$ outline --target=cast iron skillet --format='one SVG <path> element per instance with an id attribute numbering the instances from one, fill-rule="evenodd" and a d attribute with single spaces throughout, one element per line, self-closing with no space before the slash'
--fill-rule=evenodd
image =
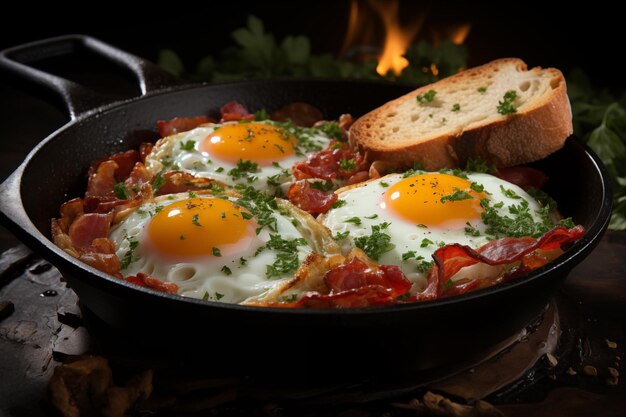
<path id="1" fill-rule="evenodd" d="M 307 80 L 254 81 L 219 85 L 174 86 L 178 82 L 150 63 L 94 39 L 76 35 L 40 41 L 1 52 L 0 66 L 33 83 L 44 86 L 64 100 L 72 120 L 40 143 L 10 177 L 0 186 L 2 222 L 31 248 L 57 267 L 88 310 L 114 330 L 113 336 L 140 342 L 145 349 L 164 348 L 177 355 L 205 358 L 197 363 L 216 369 L 273 372 L 290 375 L 368 372 L 401 373 L 457 363 L 518 332 L 540 313 L 570 270 L 592 251 L 607 226 L 611 208 L 611 194 L 605 168 L 589 149 L 571 137 L 563 149 L 534 165 L 550 175 L 546 190 L 557 200 L 562 212 L 587 227 L 587 235 L 575 244 L 560 258 L 518 280 L 458 297 L 414 304 L 351 310 L 293 310 L 250 307 L 189 299 L 140 288 L 109 276 L 70 257 L 50 242 L 50 218 L 57 216 L 60 204 L 72 197 L 82 195 L 86 185 L 86 169 L 94 159 L 138 146 L 142 140 L 137 131 L 152 129 L 158 119 L 214 113 L 226 102 L 235 99 L 250 109 L 275 109 L 294 101 L 307 102 L 323 110 L 325 117 L 332 119 L 343 113 L 360 115 L 406 92 L 408 87 L 363 81 Z M 143 96 L 126 101 L 103 105 L 105 100 L 82 86 L 24 65 L 37 59 L 69 53 L 81 48 L 95 52 L 133 72 L 140 85 Z"/>

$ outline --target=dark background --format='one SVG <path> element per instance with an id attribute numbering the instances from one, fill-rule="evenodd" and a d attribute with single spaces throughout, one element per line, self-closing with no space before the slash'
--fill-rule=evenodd
<path id="1" fill-rule="evenodd" d="M 36 6 L 26 1 L 12 5 L 12 12 L 3 16 L 12 23 L 0 28 L 0 49 L 38 39 L 72 33 L 89 34 L 137 55 L 154 61 L 160 48 L 171 48 L 180 54 L 186 66 L 191 67 L 201 58 L 209 54 L 216 55 L 232 42 L 229 32 L 246 24 L 246 16 L 251 13 L 263 19 L 266 29 L 280 40 L 287 35 L 306 34 L 311 40 L 314 53 L 339 53 L 345 36 L 350 6 L 349 0 L 337 1 L 300 1 L 245 4 L 241 2 L 212 2 L 202 6 L 190 6 L 180 2 L 168 7 L 153 6 L 142 11 L 131 11 L 122 3 L 85 3 L 78 8 L 60 5 Z M 402 22 L 407 23 L 426 12 L 428 17 L 420 36 L 428 38 L 439 27 L 470 22 L 473 26 L 466 41 L 470 67 L 493 59 L 511 56 L 523 58 L 530 66 L 555 66 L 566 74 L 575 67 L 581 67 L 598 87 L 621 91 L 626 87 L 623 65 L 625 36 L 623 17 L 606 3 L 594 1 L 578 8 L 566 8 L 546 5 L 540 2 L 506 2 L 499 6 L 478 6 L 446 1 L 432 2 L 416 2 L 402 1 L 400 7 Z M 3 133 L 0 137 L 0 180 L 6 178 L 35 144 L 68 120 L 63 111 L 28 93 L 5 74 L 0 73 L 0 123 Z M 116 71 L 103 63 L 68 60 L 50 63 L 49 69 L 122 96 L 132 95 L 136 90 L 122 77 L 105 75 Z M 0 228 L 0 252 L 17 243 L 9 234 Z"/>

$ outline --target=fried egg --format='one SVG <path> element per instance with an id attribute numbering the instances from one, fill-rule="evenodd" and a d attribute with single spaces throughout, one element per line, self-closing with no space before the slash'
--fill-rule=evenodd
<path id="1" fill-rule="evenodd" d="M 528 228 L 544 229 L 552 224 L 545 208 L 521 188 L 489 174 L 473 173 L 435 173 L 419 172 L 415 175 L 394 174 L 342 189 L 338 191 L 339 202 L 328 212 L 319 219 L 344 246 L 344 252 L 355 246 L 359 247 L 380 264 L 391 264 L 400 266 L 405 275 L 415 284 L 414 289 L 418 291 L 425 287 L 427 272 L 432 264 L 432 253 L 444 244 L 457 243 L 477 248 L 496 238 L 503 237 L 503 233 L 517 234 L 512 223 L 505 219 L 520 218 Z"/>
<path id="2" fill-rule="evenodd" d="M 295 162 L 306 160 L 307 154 L 327 148 L 331 140 L 321 129 L 296 127 L 287 123 L 265 122 L 235 122 L 220 124 L 208 124 L 189 131 L 170 136 L 160 140 L 146 159 L 146 166 L 154 175 L 160 171 L 181 170 L 197 176 L 214 179 L 228 185 L 244 183 L 263 191 L 275 193 L 292 181 L 291 167 Z"/>
<path id="3" fill-rule="evenodd" d="M 290 215 L 266 200 L 267 204 L 236 197 L 201 195 L 183 193 L 158 197 L 154 201 L 145 203 L 113 228 L 109 236 L 116 246 L 116 253 L 121 261 L 123 276 L 130 276 L 142 272 L 164 281 L 174 282 L 178 285 L 180 295 L 208 300 L 217 300 L 230 303 L 239 303 L 250 297 L 257 296 L 293 275 L 298 266 L 312 250 L 307 241 L 293 223 L 299 224 Z"/>

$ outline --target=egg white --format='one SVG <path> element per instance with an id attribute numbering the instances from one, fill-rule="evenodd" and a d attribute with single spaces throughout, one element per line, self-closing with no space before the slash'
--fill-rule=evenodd
<path id="1" fill-rule="evenodd" d="M 379 225 L 385 222 L 390 223 L 384 231 L 390 236 L 395 248 L 382 254 L 378 260 L 379 264 L 398 265 L 409 280 L 414 283 L 414 291 L 423 290 L 427 284 L 426 263 L 432 261 L 432 253 L 441 246 L 452 243 L 457 243 L 477 248 L 490 241 L 485 234 L 487 227 L 480 218 L 470 225 L 480 232 L 480 236 L 472 236 L 466 233 L 464 227 L 454 228 L 427 227 L 409 222 L 405 219 L 399 217 L 389 210 L 382 208 L 380 202 L 388 188 L 403 179 L 403 174 L 392 174 L 375 180 L 369 181 L 339 192 L 339 199 L 346 202 L 343 206 L 332 209 L 321 218 L 323 225 L 330 229 L 334 236 L 349 232 L 348 236 L 341 241 L 345 252 L 354 246 L 354 238 L 371 235 L 373 225 Z M 483 185 L 492 204 L 503 202 L 503 207 L 496 209 L 500 215 L 507 215 L 510 206 L 517 205 L 523 200 L 528 202 L 531 215 L 536 222 L 540 222 L 542 217 L 536 212 L 542 208 L 540 204 L 520 187 L 488 174 L 467 173 L 468 181 Z M 499 186 L 515 192 L 520 198 L 516 199 L 507 197 Z M 356 216 L 362 221 L 360 225 L 346 221 Z M 402 255 L 414 250 L 415 256 L 404 260 Z M 433 242 L 422 246 L 425 238 Z M 485 264 L 486 269 L 494 268 Z M 485 275 L 490 271 L 484 271 Z"/>
<path id="2" fill-rule="evenodd" d="M 236 168 L 236 164 L 221 161 L 218 156 L 212 155 L 201 149 L 201 144 L 204 139 L 219 127 L 239 122 L 230 122 L 222 124 L 207 124 L 189 131 L 162 138 L 146 158 L 146 167 L 153 174 L 163 171 L 179 170 L 184 171 L 199 177 L 210 178 L 231 186 L 242 183 L 250 185 L 259 190 L 274 194 L 286 191 L 288 184 L 292 182 L 291 168 L 294 163 L 306 160 L 308 154 L 314 151 L 326 149 L 332 140 L 318 129 L 310 128 L 277 126 L 286 130 L 295 136 L 297 143 L 295 147 L 295 153 L 270 165 L 264 166 L 259 165 L 260 172 L 250 173 L 248 178 L 234 178 L 228 174 L 230 170 Z M 193 141 L 193 149 L 189 150 L 183 149 L 184 144 Z M 265 121 L 261 123 L 271 125 L 276 123 L 269 121 Z"/>
<path id="3" fill-rule="evenodd" d="M 122 260 L 130 250 L 130 242 L 134 240 L 138 242 L 137 248 L 132 252 L 133 262 L 120 272 L 125 276 L 135 275 L 140 272 L 147 273 L 161 280 L 176 283 L 179 288 L 179 295 L 202 299 L 206 299 L 230 303 L 239 303 L 250 297 L 257 296 L 292 277 L 294 273 L 269 279 L 265 275 L 266 268 L 276 260 L 277 252 L 267 248 L 255 254 L 257 250 L 266 244 L 270 239 L 270 232 L 265 228 L 257 235 L 253 237 L 252 242 L 244 252 L 237 252 L 227 256 L 215 257 L 209 256 L 190 259 L 168 259 L 150 251 L 146 236 L 146 229 L 151 219 L 159 209 L 175 202 L 189 198 L 187 193 L 157 197 L 153 202 L 145 203 L 112 229 L 109 236 L 115 245 L 117 256 Z M 304 237 L 293 224 L 291 218 L 287 215 L 275 210 L 276 231 L 283 239 L 288 240 Z M 297 246 L 300 264 L 312 250 L 308 245 Z M 233 273 L 228 275 L 222 270 L 225 265 Z M 245 264 L 241 262 L 241 258 L 245 259 Z"/>

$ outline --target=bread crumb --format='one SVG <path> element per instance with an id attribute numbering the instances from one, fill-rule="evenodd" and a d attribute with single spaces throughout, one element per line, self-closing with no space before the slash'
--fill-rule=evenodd
<path id="1" fill-rule="evenodd" d="M 597 376 L 598 374 L 597 369 L 593 366 L 589 365 L 585 365 L 582 370 L 585 375 L 590 376 Z"/>
<path id="2" fill-rule="evenodd" d="M 607 346 L 612 349 L 616 349 L 617 347 L 617 343 L 608 339 L 605 339 Z"/>

